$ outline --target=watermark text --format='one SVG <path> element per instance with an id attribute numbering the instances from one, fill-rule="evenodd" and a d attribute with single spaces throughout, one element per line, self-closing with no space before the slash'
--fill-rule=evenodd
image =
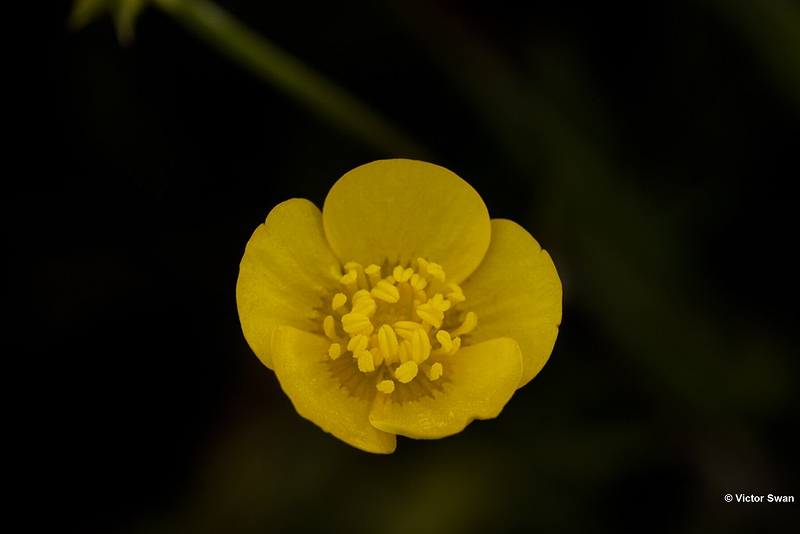
<path id="1" fill-rule="evenodd" d="M 723 497 L 726 502 L 751 503 L 794 503 L 796 498 L 792 495 L 775 495 L 770 493 L 766 495 L 742 494 L 727 494 Z"/>

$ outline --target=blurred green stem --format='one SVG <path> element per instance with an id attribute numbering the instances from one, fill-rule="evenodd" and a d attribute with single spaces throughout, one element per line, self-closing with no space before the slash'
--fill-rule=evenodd
<path id="1" fill-rule="evenodd" d="M 153 0 L 153 4 L 171 15 L 192 32 L 211 43 L 228 56 L 269 83 L 275 85 L 291 97 L 358 138 L 363 142 L 390 156 L 424 159 L 427 151 L 397 130 L 392 124 L 337 85 L 320 75 L 243 24 L 209 0 Z"/>

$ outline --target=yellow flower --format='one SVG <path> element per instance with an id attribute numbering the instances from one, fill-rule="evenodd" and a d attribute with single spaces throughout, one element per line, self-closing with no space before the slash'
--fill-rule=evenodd
<path id="1" fill-rule="evenodd" d="M 249 240 L 241 263 L 237 287 L 238 310 L 245 338 L 260 360 L 274 372 L 299 414 L 348 444 L 373 453 L 393 453 L 397 434 L 413 438 L 440 438 L 460 432 L 473 420 L 495 418 L 518 388 L 528 383 L 544 366 L 554 345 L 561 318 L 562 287 L 552 260 L 527 231 L 512 221 L 491 218 L 478 192 L 452 172 L 432 164 L 408 160 L 382 160 L 355 168 L 334 184 L 321 210 L 305 199 L 291 199 L 275 207 Z"/>

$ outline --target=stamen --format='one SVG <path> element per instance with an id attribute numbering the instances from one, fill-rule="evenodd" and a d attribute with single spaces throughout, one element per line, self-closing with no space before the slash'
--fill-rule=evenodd
<path id="1" fill-rule="evenodd" d="M 439 330 L 436 334 L 437 339 L 441 345 L 441 347 L 445 353 L 449 352 L 452 348 L 453 344 L 450 334 L 444 330 Z"/>
<path id="2" fill-rule="evenodd" d="M 418 273 L 414 273 L 409 280 L 411 287 L 415 289 L 420 291 L 424 289 L 427 285 L 427 280 L 419 275 Z"/>
<path id="3" fill-rule="evenodd" d="M 369 277 L 372 287 L 375 287 L 381 279 L 381 268 L 377 265 L 371 264 L 364 270 L 365 274 Z"/>
<path id="4" fill-rule="evenodd" d="M 409 267 L 410 268 L 403 269 L 403 267 L 398 265 L 393 270 L 392 274 L 396 281 L 400 282 L 404 282 L 409 280 L 409 279 L 414 273 L 413 269 Z"/>
<path id="5" fill-rule="evenodd" d="M 432 365 L 424 364 L 420 366 L 423 371 L 429 380 L 435 381 L 442 376 L 443 372 L 443 365 L 439 362 L 437 362 Z"/>
<path id="6" fill-rule="evenodd" d="M 372 356 L 372 354 L 368 351 L 362 351 L 358 356 L 358 367 L 361 372 L 366 373 L 371 372 L 375 370 L 374 362 Z"/>
<path id="7" fill-rule="evenodd" d="M 470 311 L 466 315 L 462 325 L 455 330 L 449 333 L 452 338 L 453 338 L 470 333 L 477 325 L 477 316 L 474 312 Z"/>
<path id="8" fill-rule="evenodd" d="M 395 385 L 393 380 L 383 380 L 376 385 L 377 389 L 381 392 L 387 394 L 391 393 L 395 390 Z"/>
<path id="9" fill-rule="evenodd" d="M 444 317 L 444 312 L 448 310 L 451 305 L 450 301 L 444 300 L 441 293 L 437 293 L 433 298 L 429 299 L 426 303 L 422 304 L 417 308 L 416 312 L 419 317 L 432 325 L 437 329 L 441 327 Z"/>
<path id="10" fill-rule="evenodd" d="M 337 293 L 332 300 L 332 309 L 337 310 L 343 306 L 347 300 L 347 296 L 342 293 Z"/>
<path id="11" fill-rule="evenodd" d="M 347 274 L 343 275 L 340 281 L 349 291 L 354 292 L 358 289 L 357 284 L 357 272 L 353 269 L 349 269 Z"/>
<path id="12" fill-rule="evenodd" d="M 380 367 L 383 363 L 385 359 L 381 351 L 378 347 L 372 347 L 369 351 L 372 355 L 374 364 L 376 368 Z"/>
<path id="13" fill-rule="evenodd" d="M 341 337 L 339 337 L 335 330 L 335 321 L 332 315 L 327 315 L 323 321 L 323 329 L 327 337 L 333 341 L 342 344 L 347 344 Z"/>
<path id="14" fill-rule="evenodd" d="M 343 268 L 348 271 L 352 270 L 356 270 L 356 280 L 359 287 L 363 288 L 367 288 L 366 280 L 363 267 L 359 263 L 355 262 L 348 262 Z"/>
<path id="15" fill-rule="evenodd" d="M 398 321 L 394 323 L 394 328 L 397 335 L 406 340 L 410 340 L 414 331 L 423 328 L 422 324 L 412 321 Z"/>
<path id="16" fill-rule="evenodd" d="M 417 259 L 418 266 L 418 270 L 421 276 L 426 277 L 428 274 L 428 267 L 429 263 L 425 259 L 421 257 Z"/>
<path id="17" fill-rule="evenodd" d="M 396 303 L 400 298 L 399 289 L 385 280 L 380 280 L 374 288 L 372 289 L 371 294 L 374 298 L 382 300 L 389 303 Z"/>
<path id="18" fill-rule="evenodd" d="M 398 287 L 400 298 L 398 302 L 398 305 L 404 308 L 410 308 L 411 305 L 414 299 L 414 289 L 410 284 L 406 283 L 401 283 Z"/>
<path id="19" fill-rule="evenodd" d="M 411 342 L 408 340 L 403 340 L 398 347 L 398 358 L 401 363 L 405 363 L 411 360 L 410 353 L 411 355 Z"/>
<path id="20" fill-rule="evenodd" d="M 413 290 L 413 298 L 414 306 L 417 307 L 422 304 L 427 302 L 428 298 L 427 293 L 423 290 Z"/>
<path id="21" fill-rule="evenodd" d="M 378 343 L 382 354 L 385 359 L 390 362 L 397 356 L 399 348 L 397 337 L 391 326 L 387 325 L 382 325 L 378 332 Z"/>
<path id="22" fill-rule="evenodd" d="M 423 362 L 430 356 L 431 348 L 430 340 L 427 333 L 423 330 L 415 330 L 412 336 L 411 343 L 411 359 L 418 364 Z"/>
<path id="23" fill-rule="evenodd" d="M 370 296 L 370 292 L 365 289 L 361 289 L 354 293 L 352 300 L 353 304 L 355 304 L 359 301 L 365 298 L 369 298 Z"/>
<path id="24" fill-rule="evenodd" d="M 427 392 L 431 382 L 443 377 L 443 363 L 439 361 L 432 364 L 426 363 L 432 355 L 438 359 L 454 355 L 461 348 L 462 336 L 471 332 L 477 326 L 477 315 L 473 312 L 466 313 L 460 326 L 452 330 L 441 330 L 443 323 L 452 324 L 455 316 L 445 317 L 456 305 L 466 301 L 462 289 L 454 282 L 445 282 L 445 274 L 441 265 L 419 258 L 414 267 L 394 266 L 386 277 L 382 279 L 382 267 L 371 263 L 366 269 L 356 262 L 345 263 L 341 292 L 335 293 L 330 302 L 335 314 L 324 317 L 322 325 L 325 335 L 332 341 L 326 353 L 331 360 L 336 360 L 347 350 L 355 361 L 347 375 L 342 375 L 342 384 L 355 396 L 369 395 L 365 389 L 374 384 L 379 393 L 390 394 L 396 390 L 396 381 L 410 386 L 406 391 L 414 398 Z M 411 384 L 421 370 L 428 380 Z M 361 374 L 377 372 L 369 381 L 358 378 Z M 432 335 L 438 347 L 432 349 Z M 346 332 L 344 339 L 338 332 Z M 384 379 L 387 375 L 395 379 Z"/>
<path id="25" fill-rule="evenodd" d="M 438 310 L 443 311 L 443 312 L 449 310 L 451 306 L 450 302 L 444 299 L 441 293 L 437 293 L 431 300 L 432 305 Z"/>
<path id="26" fill-rule="evenodd" d="M 447 299 L 453 304 L 457 304 L 462 302 L 466 300 L 462 290 L 459 286 L 453 283 L 445 285 L 445 289 L 447 292 Z"/>
<path id="27" fill-rule="evenodd" d="M 443 372 L 443 367 L 442 363 L 436 361 L 431 367 L 429 378 L 432 380 L 436 380 L 442 376 Z"/>
<path id="28" fill-rule="evenodd" d="M 349 342 L 347 346 L 347 350 L 351 351 L 355 355 L 359 354 L 367 349 L 369 342 L 369 337 L 359 334 L 352 337 Z"/>
<path id="29" fill-rule="evenodd" d="M 365 333 L 366 330 L 372 328 L 372 324 L 367 316 L 361 313 L 347 313 L 342 318 L 342 326 L 346 333 L 352 334 Z"/>
<path id="30" fill-rule="evenodd" d="M 376 302 L 371 298 L 366 290 L 360 290 L 354 295 L 351 313 L 359 313 L 369 317 L 373 316 L 377 308 Z"/>
<path id="31" fill-rule="evenodd" d="M 444 282 L 445 278 L 445 274 L 441 265 L 434 263 L 427 263 L 427 272 L 429 276 L 432 276 L 440 282 Z"/>
<path id="32" fill-rule="evenodd" d="M 403 383 L 407 383 L 414 379 L 418 372 L 418 366 L 416 362 L 412 361 L 408 361 L 399 366 L 395 371 L 395 378 Z"/>

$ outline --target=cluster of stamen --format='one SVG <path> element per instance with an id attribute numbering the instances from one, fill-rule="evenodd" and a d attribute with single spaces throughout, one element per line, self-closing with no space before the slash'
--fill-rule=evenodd
<path id="1" fill-rule="evenodd" d="M 430 382 L 438 380 L 445 372 L 442 362 L 443 356 L 453 356 L 461 347 L 461 337 L 474 329 L 478 319 L 474 312 L 467 312 L 460 324 L 453 324 L 453 314 L 445 314 L 465 299 L 461 289 L 456 283 L 446 282 L 445 273 L 440 265 L 418 258 L 416 271 L 411 267 L 395 266 L 387 277 L 382 277 L 382 268 L 374 264 L 365 268 L 354 262 L 344 265 L 345 275 L 341 278 L 342 290 L 331 298 L 332 313 L 324 318 L 323 331 L 332 342 L 327 353 L 331 360 L 337 360 L 349 353 L 361 373 L 374 376 L 375 386 L 380 393 L 389 394 L 395 391 L 395 380 L 406 385 L 418 376 L 420 369 Z"/>

